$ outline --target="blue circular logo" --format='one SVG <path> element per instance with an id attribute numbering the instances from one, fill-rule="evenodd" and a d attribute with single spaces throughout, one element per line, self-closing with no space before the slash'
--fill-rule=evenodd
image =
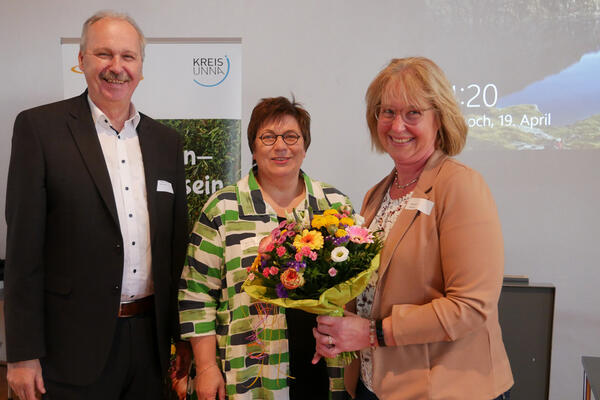
<path id="1" fill-rule="evenodd" d="M 195 77 L 193 81 L 197 84 L 203 87 L 214 87 L 220 85 L 228 77 L 230 70 L 230 61 L 226 55 L 222 57 L 193 57 L 193 73 Z"/>

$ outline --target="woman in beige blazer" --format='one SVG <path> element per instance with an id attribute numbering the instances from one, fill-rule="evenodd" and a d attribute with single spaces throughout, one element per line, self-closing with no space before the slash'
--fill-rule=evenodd
<path id="1" fill-rule="evenodd" d="M 319 317 L 315 334 L 318 355 L 332 357 L 343 351 L 360 350 L 360 357 L 345 370 L 346 389 L 356 399 L 459 399 L 477 400 L 508 399 L 513 380 L 502 338 L 497 309 L 503 274 L 503 242 L 496 207 L 489 188 L 477 172 L 449 157 L 461 152 L 466 140 L 467 128 L 448 80 L 436 64 L 425 58 L 394 59 L 372 82 L 366 94 L 367 108 L 366 114 L 373 145 L 378 151 L 388 153 L 394 162 L 394 169 L 366 194 L 361 213 L 370 229 L 382 230 L 385 241 L 378 273 L 360 296 L 345 317 Z"/>

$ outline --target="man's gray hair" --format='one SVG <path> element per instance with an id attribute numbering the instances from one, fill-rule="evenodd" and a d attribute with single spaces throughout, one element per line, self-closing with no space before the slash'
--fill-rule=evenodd
<path id="1" fill-rule="evenodd" d="M 133 18 L 126 14 L 117 12 L 110 10 L 103 10 L 97 12 L 86 20 L 83 25 L 80 43 L 80 50 L 83 54 L 87 45 L 87 37 L 90 26 L 102 19 L 106 18 L 126 21 L 137 31 L 139 39 L 141 56 L 143 62 L 145 55 L 145 50 L 146 40 L 142 31 Z"/>

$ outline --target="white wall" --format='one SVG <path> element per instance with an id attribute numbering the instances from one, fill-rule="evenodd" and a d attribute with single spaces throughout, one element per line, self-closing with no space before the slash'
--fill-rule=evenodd
<path id="1" fill-rule="evenodd" d="M 588 32 L 586 27 L 555 29 L 553 19 L 546 14 L 539 25 L 537 12 L 518 6 L 523 2 L 453 1 L 294 1 L 261 0 L 245 1 L 170 1 L 143 0 L 29 1 L 3 0 L 0 6 L 0 74 L 3 78 L 0 102 L 0 209 L 4 209 L 5 188 L 13 120 L 20 110 L 62 98 L 60 37 L 79 37 L 82 22 L 98 9 L 111 8 L 132 14 L 148 37 L 243 37 L 243 131 L 254 104 L 263 97 L 294 94 L 311 112 L 313 141 L 303 168 L 311 175 L 335 185 L 349 195 L 358 208 L 366 191 L 392 167 L 389 157 L 372 153 L 364 118 L 364 91 L 378 70 L 394 57 L 423 54 L 437 61 L 455 84 L 495 81 L 501 91 L 507 94 L 576 62 L 583 52 L 600 48 L 598 15 Z M 600 298 L 596 288 L 600 279 L 600 247 L 596 243 L 600 235 L 600 214 L 596 206 L 600 193 L 600 152 L 594 150 L 562 152 L 467 151 L 460 158 L 484 174 L 497 200 L 505 237 L 507 273 L 529 275 L 532 281 L 553 283 L 557 288 L 551 388 L 551 399 L 576 398 L 581 392 L 581 355 L 600 355 L 600 317 L 597 310 Z M 250 167 L 250 152 L 243 146 L 242 170 Z M 6 227 L 3 221 L 0 225 L 0 243 L 5 243 Z M 560 1 L 547 1 L 559 8 Z M 6 254 L 0 245 L 0 257 Z"/>

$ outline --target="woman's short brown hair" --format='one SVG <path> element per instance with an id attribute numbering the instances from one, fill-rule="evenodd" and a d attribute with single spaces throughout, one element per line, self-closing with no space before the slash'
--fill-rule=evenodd
<path id="1" fill-rule="evenodd" d="M 440 125 L 436 141 L 436 148 L 451 156 L 460 153 L 466 143 L 467 126 L 455 98 L 454 92 L 443 71 L 432 60 L 422 57 L 411 57 L 409 58 L 393 59 L 374 79 L 367 90 L 365 98 L 367 106 L 366 117 L 371 136 L 372 146 L 379 152 L 384 152 L 384 148 L 379 140 L 377 129 L 376 111 L 383 98 L 399 96 L 407 104 L 425 108 L 433 107 L 439 119 Z"/>
<path id="2" fill-rule="evenodd" d="M 254 143 L 259 130 L 264 124 L 277 121 L 287 115 L 292 116 L 297 122 L 300 128 L 304 143 L 304 149 L 307 150 L 310 144 L 311 139 L 310 130 L 310 114 L 304 109 L 300 103 L 297 103 L 293 96 L 291 101 L 285 97 L 281 97 L 264 98 L 260 100 L 253 110 L 250 119 L 247 130 L 248 142 L 251 152 L 254 153 Z"/>

